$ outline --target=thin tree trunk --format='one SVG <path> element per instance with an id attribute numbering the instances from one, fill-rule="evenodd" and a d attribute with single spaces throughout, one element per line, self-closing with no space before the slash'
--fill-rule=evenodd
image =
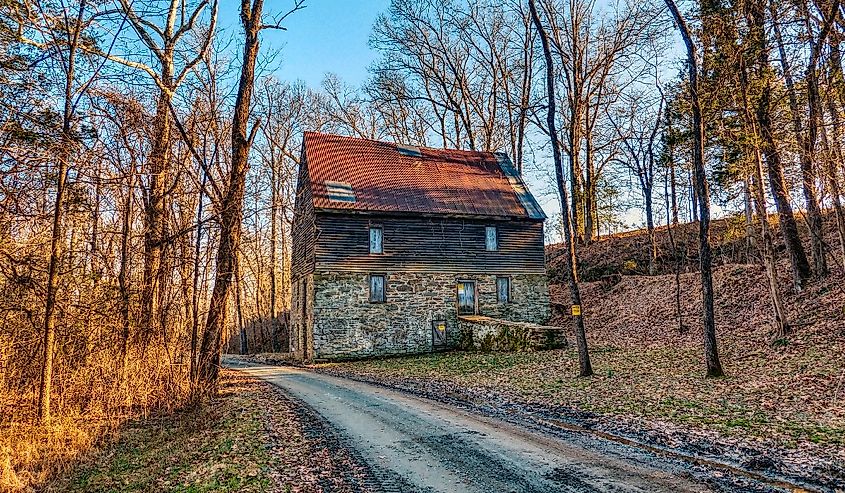
<path id="1" fill-rule="evenodd" d="M 593 140 L 592 133 L 588 131 L 585 141 L 586 161 L 586 176 L 584 190 L 584 240 L 588 245 L 595 237 L 594 231 L 595 197 L 596 188 L 595 179 L 595 168 L 593 152 Z"/>
<path id="2" fill-rule="evenodd" d="M 249 353 L 249 345 L 247 335 L 243 321 L 242 305 L 241 288 L 242 290 L 241 276 L 239 267 L 240 263 L 237 257 L 234 264 L 235 299 L 236 317 L 240 340 L 240 354 L 245 355 Z M 255 324 L 253 327 L 253 342 L 257 339 L 255 336 Z"/>
<path id="3" fill-rule="evenodd" d="M 196 222 L 197 228 L 194 249 L 194 263 L 192 298 L 191 302 L 192 306 L 192 320 L 190 350 L 190 376 L 192 389 L 196 391 L 197 367 L 197 350 L 199 331 L 199 296 L 200 288 L 199 284 L 200 278 L 200 255 L 202 240 L 202 233 L 203 229 L 202 220 L 204 201 L 204 192 L 208 177 L 207 173 L 200 167 L 202 178 L 197 208 Z"/>
<path id="4" fill-rule="evenodd" d="M 695 45 L 687 25 L 673 0 L 664 0 L 670 10 L 680 31 L 686 47 L 693 126 L 693 162 L 695 174 L 695 189 L 698 202 L 699 220 L 699 251 L 702 288 L 702 304 L 703 314 L 705 358 L 708 377 L 719 377 L 724 375 L 718 353 L 715 325 L 713 284 L 712 277 L 712 255 L 709 236 L 710 220 L 709 188 L 704 165 L 704 128 L 699 97 L 698 75 L 698 63 Z"/>
<path id="5" fill-rule="evenodd" d="M 129 262 L 130 235 L 132 216 L 134 190 L 133 189 L 135 168 L 133 163 L 128 174 L 128 180 L 126 196 L 124 204 L 124 214 L 121 233 L 121 247 L 120 268 L 118 277 L 121 305 L 121 324 L 122 328 L 121 337 L 121 388 L 125 388 L 126 380 L 126 369 L 128 354 L 128 345 L 130 337 L 130 301 L 129 284 L 127 278 L 130 269 Z"/>
<path id="6" fill-rule="evenodd" d="M 270 166 L 271 170 L 271 233 L 270 256 L 271 261 L 270 278 L 270 321 L 272 329 L 272 340 L 273 352 L 279 352 L 280 346 L 278 338 L 277 287 L 277 243 L 278 239 L 277 234 L 278 208 L 278 189 L 275 151 L 271 148 L 271 161 Z"/>
<path id="7" fill-rule="evenodd" d="M 777 277 L 776 261 L 772 237 L 769 225 L 763 188 L 762 159 L 758 150 L 755 151 L 756 159 L 754 187 L 756 207 L 761 230 L 761 239 L 763 246 L 763 253 L 764 263 L 768 280 L 773 311 L 775 331 L 775 338 L 780 339 L 789 334 L 791 330 L 784 307 Z"/>
<path id="8" fill-rule="evenodd" d="M 827 159 L 826 178 L 833 205 L 836 218 L 840 251 L 839 252 L 841 264 L 845 270 L 845 214 L 841 201 L 841 191 L 838 180 L 836 163 L 845 163 L 845 156 L 843 153 L 841 144 L 842 134 L 840 121 L 838 111 L 832 98 L 828 98 L 828 111 L 831 116 L 831 129 L 833 133 L 831 147 L 832 145 L 832 159 Z"/>
<path id="9" fill-rule="evenodd" d="M 51 415 L 51 400 L 55 336 L 55 307 L 58 287 L 61 275 L 59 265 L 63 250 L 63 233 L 62 228 L 64 201 L 69 167 L 74 145 L 74 139 L 70 132 L 74 110 L 73 103 L 73 83 L 75 76 L 77 50 L 80 37 L 86 4 L 86 0 L 81 0 L 78 8 L 78 12 L 68 48 L 68 54 L 65 69 L 65 77 L 61 142 L 56 180 L 56 192 L 54 200 L 48 271 L 46 286 L 45 309 L 42 338 L 42 363 L 39 386 L 37 412 L 38 422 L 49 422 Z M 68 22 L 65 28 L 72 28 Z"/>
<path id="10" fill-rule="evenodd" d="M 748 252 L 748 257 L 751 258 L 751 253 L 755 246 L 755 235 L 753 221 L 753 207 L 752 190 L 751 192 L 753 177 L 748 177 L 743 180 L 744 204 L 744 210 L 746 230 L 746 245 Z"/>
<path id="11" fill-rule="evenodd" d="M 667 215 L 667 231 L 674 260 L 674 301 L 675 315 L 678 326 L 677 327 L 680 333 L 686 332 L 687 328 L 683 322 L 683 315 L 681 301 L 681 284 L 680 280 L 682 258 L 678 251 L 674 236 L 673 226 Z"/>
<path id="12" fill-rule="evenodd" d="M 653 198 L 652 185 L 650 184 L 643 189 L 645 205 L 645 210 L 647 230 L 649 241 L 649 248 L 650 252 L 649 263 L 649 274 L 654 275 L 657 270 L 656 264 L 657 256 L 657 248 L 653 208 Z"/>
<path id="13" fill-rule="evenodd" d="M 555 121 L 554 67 L 547 35 L 539 19 L 534 0 L 528 0 L 533 22 L 541 39 L 543 51 L 546 63 L 546 81 L 548 104 L 547 122 L 554 159 L 558 191 L 560 195 L 563 225 L 568 251 L 565 256 L 568 276 L 568 282 L 572 306 L 572 313 L 575 324 L 576 339 L 578 347 L 580 376 L 585 377 L 593 374 L 587 343 L 585 326 L 577 275 L 577 260 L 576 241 L 573 226 L 570 222 L 570 214 L 562 168 L 562 162 Z"/>
<path id="14" fill-rule="evenodd" d="M 676 226 L 679 222 L 679 214 L 677 196 L 676 172 L 674 154 L 674 145 L 671 140 L 667 145 L 670 184 L 671 202 L 672 224 Z M 666 126 L 670 139 L 673 139 L 672 134 L 673 129 L 672 125 L 671 110 L 667 104 L 666 113 Z"/>
<path id="15" fill-rule="evenodd" d="M 56 295 L 60 278 L 59 264 L 63 249 L 61 244 L 63 239 L 62 224 L 65 191 L 69 165 L 70 153 L 72 142 L 70 135 L 70 121 L 67 117 L 62 132 L 63 151 L 59 157 L 57 174 L 56 193 L 54 201 L 49 263 L 46 289 L 45 310 L 42 341 L 42 365 L 40 379 L 38 405 L 38 418 L 40 422 L 46 422 L 50 420 L 50 407 L 55 339 L 55 311 Z"/>

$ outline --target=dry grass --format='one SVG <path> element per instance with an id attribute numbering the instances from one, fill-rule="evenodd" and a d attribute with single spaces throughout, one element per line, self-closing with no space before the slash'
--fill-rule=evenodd
<path id="1" fill-rule="evenodd" d="M 178 365 L 171 365 L 166 357 L 150 349 L 143 358 L 133 353 L 125 370 L 126 378 L 122 378 L 117 359 L 110 350 L 90 356 L 84 365 L 59 367 L 55 381 L 52 410 L 53 416 L 49 423 L 40 425 L 35 422 L 34 410 L 37 390 L 32 384 L 13 392 L 6 387 L 0 388 L 0 492 L 31 491 L 53 478 L 66 472 L 85 454 L 100 444 L 110 441 L 119 427 L 129 420 L 147 416 L 152 413 L 171 412 L 186 402 L 188 391 L 185 369 Z"/>

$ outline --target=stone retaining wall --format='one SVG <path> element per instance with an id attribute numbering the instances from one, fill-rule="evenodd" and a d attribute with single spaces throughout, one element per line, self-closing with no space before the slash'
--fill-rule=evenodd
<path id="1" fill-rule="evenodd" d="M 485 351 L 526 351 L 563 348 L 567 346 L 567 342 L 563 328 L 535 324 L 527 322 L 523 322 L 495 319 L 483 316 L 460 316 L 458 323 L 462 336 L 461 340 L 463 345 L 462 349 L 471 349 Z"/>

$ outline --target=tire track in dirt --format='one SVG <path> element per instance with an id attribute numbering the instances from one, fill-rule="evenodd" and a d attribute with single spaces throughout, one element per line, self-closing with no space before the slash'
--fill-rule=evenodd
<path id="1" fill-rule="evenodd" d="M 520 493 L 619 491 L 628 492 L 725 490 L 720 485 L 692 475 L 688 464 L 664 458 L 649 451 L 597 439 L 588 444 L 583 437 L 571 439 L 545 436 L 501 421 L 473 415 L 465 411 L 376 386 L 288 367 L 272 367 L 241 364 L 238 369 L 279 387 L 301 405 L 303 414 L 309 414 L 315 433 L 325 433 L 332 447 L 348 450 L 366 469 L 364 487 L 373 491 L 481 492 L 496 491 Z"/>

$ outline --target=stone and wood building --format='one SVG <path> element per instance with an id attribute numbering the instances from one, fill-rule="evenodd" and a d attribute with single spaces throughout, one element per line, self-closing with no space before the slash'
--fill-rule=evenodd
<path id="1" fill-rule="evenodd" d="M 412 147 L 377 141 L 309 132 L 304 135 L 293 220 L 291 332 L 291 351 L 294 357 L 319 360 L 419 353 L 463 345 L 513 345 L 513 339 L 533 347 L 566 344 L 558 330 L 543 326 L 550 317 L 549 297 L 544 260 L 544 213 L 505 154 Z M 492 333 L 507 335 L 508 343 L 494 340 Z"/>

